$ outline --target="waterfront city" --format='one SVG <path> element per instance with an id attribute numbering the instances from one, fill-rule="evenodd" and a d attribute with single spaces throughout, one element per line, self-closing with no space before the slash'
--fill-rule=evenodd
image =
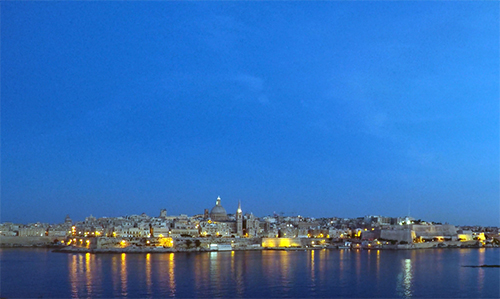
<path id="1" fill-rule="evenodd" d="M 145 213 L 118 217 L 103 217 L 97 218 L 91 215 L 82 221 L 73 221 L 68 214 L 63 223 L 53 224 L 42 223 L 18 224 L 5 222 L 0 225 L 1 247 L 31 247 L 50 246 L 66 252 L 156 252 L 253 250 L 276 249 L 292 250 L 325 248 L 334 249 L 413 249 L 438 248 L 499 247 L 500 241 L 499 227 L 461 226 L 418 219 L 409 216 L 401 217 L 367 216 L 356 218 L 315 218 L 297 215 L 289 216 L 278 214 L 260 217 L 244 212 L 239 201 L 234 213 L 228 213 L 222 204 L 222 199 L 218 196 L 213 207 L 193 216 L 182 215 L 168 215 L 166 209 L 159 210 L 159 216 L 150 216 Z"/>
<path id="2" fill-rule="evenodd" d="M 0 5 L 1 190 L 0 229 L 0 299 L 24 298 L 500 298 L 500 112 L 499 31 L 500 7 L 496 1 L 2 1 Z"/>

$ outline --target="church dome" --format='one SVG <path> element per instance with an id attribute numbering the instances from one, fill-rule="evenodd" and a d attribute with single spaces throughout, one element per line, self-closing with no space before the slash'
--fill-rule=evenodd
<path id="1" fill-rule="evenodd" d="M 218 197 L 216 203 L 216 204 L 212 209 L 210 213 L 210 217 L 212 221 L 225 221 L 228 219 L 226 211 L 222 206 L 220 203 L 221 200 L 220 197 Z"/>

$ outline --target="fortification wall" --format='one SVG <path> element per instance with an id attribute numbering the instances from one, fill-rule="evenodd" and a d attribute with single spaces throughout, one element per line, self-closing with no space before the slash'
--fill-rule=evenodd
<path id="1" fill-rule="evenodd" d="M 415 232 L 411 230 L 407 229 L 403 229 L 405 230 L 381 230 L 380 234 L 380 238 L 382 239 L 389 240 L 404 241 L 410 243 L 412 243 L 414 238 L 415 238 Z"/>
<path id="2" fill-rule="evenodd" d="M 446 225 L 413 225 L 412 229 L 415 231 L 417 237 L 422 236 L 457 236 L 457 228 L 453 225 L 448 225 L 444 224 Z"/>
<path id="3" fill-rule="evenodd" d="M 41 246 L 45 246 L 51 244 L 56 237 L 49 237 L 45 236 L 41 237 L 33 237 L 13 236 L 0 236 L 0 247 L 20 247 Z"/>

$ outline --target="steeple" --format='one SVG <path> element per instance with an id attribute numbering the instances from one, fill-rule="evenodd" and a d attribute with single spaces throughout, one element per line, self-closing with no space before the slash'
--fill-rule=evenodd
<path id="1" fill-rule="evenodd" d="M 238 206 L 237 213 L 242 213 L 241 206 L 241 201 L 239 200 Z"/>
<path id="2" fill-rule="evenodd" d="M 238 208 L 236 212 L 236 231 L 237 235 L 242 236 L 243 236 L 243 222 L 241 206 L 241 201 L 239 201 L 238 206 Z"/>

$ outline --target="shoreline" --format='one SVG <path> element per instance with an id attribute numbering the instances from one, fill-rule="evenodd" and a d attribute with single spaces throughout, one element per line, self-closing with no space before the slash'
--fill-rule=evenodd
<path id="1" fill-rule="evenodd" d="M 189 249 L 183 248 L 178 249 L 168 248 L 129 248 L 117 248 L 95 249 L 76 247 L 70 247 L 56 248 L 51 252 L 62 253 L 87 253 L 100 254 L 111 253 L 115 254 L 120 253 L 179 253 L 216 252 L 247 251 L 295 251 L 328 250 L 341 250 L 360 251 L 383 250 L 389 251 L 396 250 L 419 250 L 426 249 L 424 250 L 443 249 L 474 249 L 489 248 L 493 249 L 498 247 L 462 246 L 464 247 L 450 246 L 443 247 L 433 247 L 421 248 L 417 247 L 399 248 L 352 248 L 348 249 L 344 248 L 326 247 L 318 248 L 320 247 L 294 248 L 262 248 L 264 247 L 256 248 L 234 248 L 230 250 L 212 250 L 204 248 L 193 248 Z M 49 249 L 54 247 L 45 247 Z"/>
<path id="2" fill-rule="evenodd" d="M 432 242 L 404 244 L 384 244 L 373 246 L 368 246 L 357 244 L 349 248 L 344 248 L 343 244 L 337 243 L 321 246 L 310 246 L 306 245 L 289 247 L 274 247 L 262 246 L 259 244 L 233 244 L 234 248 L 229 244 L 224 244 L 220 243 L 220 245 L 230 245 L 223 248 L 210 248 L 205 245 L 196 247 L 192 246 L 188 247 L 185 245 L 169 247 L 157 246 L 142 246 L 132 245 L 124 247 L 112 246 L 104 246 L 100 247 L 70 246 L 64 244 L 56 243 L 40 242 L 40 240 L 32 240 L 37 242 L 25 243 L 6 243 L 0 244 L 0 248 L 33 249 L 41 248 L 52 249 L 53 252 L 70 253 L 166 253 L 189 252 L 208 252 L 241 251 L 260 251 L 264 250 L 287 251 L 303 251 L 328 249 L 329 250 L 402 250 L 456 248 L 500 248 L 497 246 L 484 246 L 477 242 Z"/>

